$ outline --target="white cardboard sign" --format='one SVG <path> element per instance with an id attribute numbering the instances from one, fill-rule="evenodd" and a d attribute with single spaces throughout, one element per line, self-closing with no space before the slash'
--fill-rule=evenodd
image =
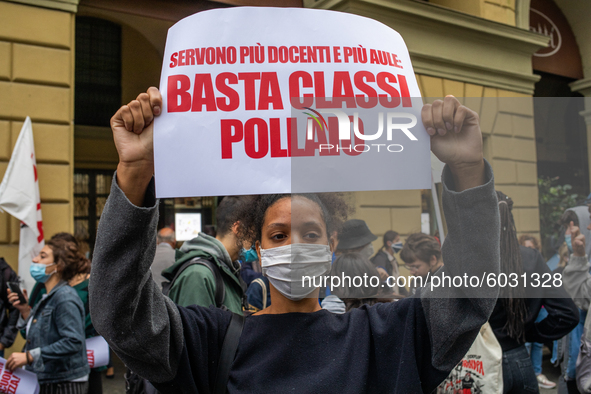
<path id="1" fill-rule="evenodd" d="M 86 340 L 87 357 L 90 368 L 96 368 L 108 365 L 109 361 L 109 348 L 108 344 L 105 339 L 101 336 L 95 336 Z"/>
<path id="2" fill-rule="evenodd" d="M 322 10 L 254 7 L 239 7 L 204 11 L 181 20 L 169 30 L 164 57 L 160 87 L 164 102 L 162 114 L 155 120 L 154 141 L 156 190 L 158 197 L 169 197 L 308 192 L 411 189 L 429 189 L 431 181 L 430 139 L 423 126 L 420 114 L 422 102 L 407 48 L 401 36 L 380 22 L 351 14 Z"/>
<path id="3" fill-rule="evenodd" d="M 39 393 L 40 387 L 35 373 L 17 367 L 13 372 L 6 369 L 6 359 L 0 357 L 0 393 L 13 394 L 35 394 Z"/>

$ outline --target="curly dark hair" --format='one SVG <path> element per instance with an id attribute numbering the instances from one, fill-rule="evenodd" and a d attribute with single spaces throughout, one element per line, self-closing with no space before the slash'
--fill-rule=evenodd
<path id="1" fill-rule="evenodd" d="M 66 241 L 74 243 L 78 246 L 79 244 L 78 240 L 75 237 L 75 236 L 70 233 L 64 232 L 60 232 L 55 234 L 51 237 L 52 241 L 54 239 L 62 239 Z"/>
<path id="2" fill-rule="evenodd" d="M 90 272 L 90 261 L 85 256 L 81 254 L 76 243 L 68 241 L 63 238 L 52 238 L 46 244 L 52 249 L 54 261 L 58 268 L 61 268 L 61 279 L 68 281 L 75 277 L 77 274 Z"/>
<path id="3" fill-rule="evenodd" d="M 216 222 L 217 224 L 216 235 L 223 237 L 230 233 L 233 226 L 236 222 L 240 221 L 240 213 L 250 208 L 252 201 L 255 196 L 245 195 L 241 195 L 239 196 L 227 196 L 223 197 L 216 210 Z"/>
<path id="4" fill-rule="evenodd" d="M 249 205 L 241 207 L 241 211 L 236 215 L 242 224 L 239 236 L 241 240 L 252 242 L 261 241 L 262 233 L 262 228 L 268 209 L 280 200 L 284 198 L 301 197 L 305 198 L 317 204 L 320 208 L 323 219 L 326 225 L 327 235 L 329 238 L 332 233 L 339 230 L 341 225 L 345 221 L 352 210 L 345 200 L 343 193 L 307 193 L 305 194 L 276 194 L 260 195 L 254 196 Z"/>

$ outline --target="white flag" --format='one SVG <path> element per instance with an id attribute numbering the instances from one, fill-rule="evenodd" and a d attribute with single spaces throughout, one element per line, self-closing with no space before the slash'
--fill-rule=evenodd
<path id="1" fill-rule="evenodd" d="M 30 291 L 35 283 L 29 272 L 30 263 L 35 256 L 39 254 L 44 245 L 44 238 L 42 222 L 40 198 L 37 175 L 37 170 L 33 139 L 32 125 L 31 120 L 27 117 L 18 138 L 5 174 L 0 187 L 0 208 L 21 221 L 19 249 L 19 259 L 18 274 L 24 280 L 26 288 Z"/>

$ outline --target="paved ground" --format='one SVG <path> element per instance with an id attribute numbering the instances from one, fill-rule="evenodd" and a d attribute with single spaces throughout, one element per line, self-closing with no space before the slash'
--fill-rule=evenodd
<path id="1" fill-rule="evenodd" d="M 113 363 L 115 370 L 115 379 L 106 379 L 104 371 L 103 373 L 103 394 L 125 394 L 125 384 L 123 375 L 125 372 L 125 367 L 123 363 L 112 353 L 113 359 Z"/>
<path id="2" fill-rule="evenodd" d="M 544 356 L 542 368 L 542 373 L 546 375 L 549 380 L 557 384 L 560 374 L 560 367 L 555 367 L 551 364 L 550 359 L 550 355 L 548 349 L 544 346 Z M 540 394 L 557 394 L 557 388 L 553 389 L 540 389 Z"/>
<path id="3" fill-rule="evenodd" d="M 106 379 L 103 371 L 103 394 L 125 394 L 125 384 L 123 376 L 125 372 L 125 365 L 113 354 L 114 357 L 113 362 L 115 369 L 115 379 Z M 546 375 L 548 379 L 556 383 L 558 380 L 560 373 L 560 368 L 552 366 L 549 353 L 545 347 L 544 350 L 543 373 Z M 545 389 L 541 389 L 540 394 L 558 394 L 556 389 L 549 390 Z"/>

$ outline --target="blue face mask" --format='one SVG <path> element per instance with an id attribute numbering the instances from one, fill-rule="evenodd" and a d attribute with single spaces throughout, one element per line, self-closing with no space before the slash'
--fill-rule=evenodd
<path id="1" fill-rule="evenodd" d="M 570 235 L 565 235 L 565 241 L 567 245 L 569 251 L 571 254 L 573 250 L 572 248 L 572 244 L 571 235 L 569 234 Z"/>
<path id="2" fill-rule="evenodd" d="M 249 263 L 254 262 L 258 260 L 258 256 L 254 247 L 251 247 L 251 248 L 247 250 L 243 248 L 241 252 L 241 254 L 242 258 L 245 263 Z"/>
<path id="3" fill-rule="evenodd" d="M 38 263 L 31 263 L 30 268 L 30 273 L 33 279 L 35 279 L 37 282 L 44 283 L 48 280 L 50 276 L 54 274 L 57 271 L 55 271 L 50 274 L 46 274 L 46 267 L 47 267 L 51 266 L 56 264 L 55 263 L 47 265 Z"/>
<path id="4" fill-rule="evenodd" d="M 392 244 L 392 248 L 394 252 L 395 253 L 401 252 L 399 251 L 402 250 L 403 246 L 403 244 L 402 242 L 399 242 Z"/>

